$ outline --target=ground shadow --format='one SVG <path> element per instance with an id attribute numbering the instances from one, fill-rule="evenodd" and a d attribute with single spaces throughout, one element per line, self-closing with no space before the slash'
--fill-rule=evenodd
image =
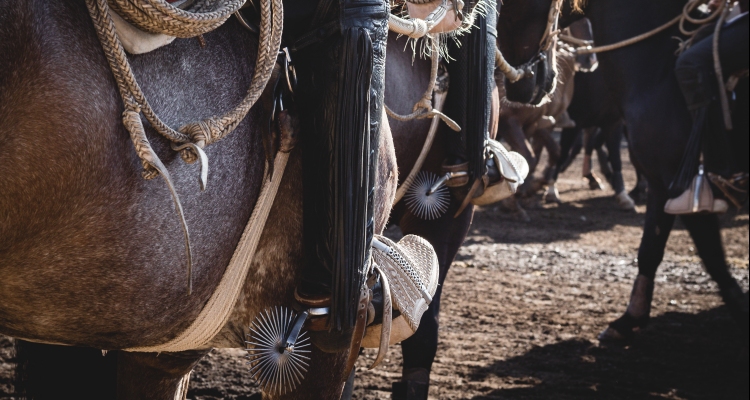
<path id="1" fill-rule="evenodd" d="M 583 398 L 614 399 L 748 399 L 748 380 L 747 337 L 743 337 L 737 325 L 730 317 L 725 306 L 696 314 L 667 313 L 658 317 L 627 347 L 603 347 L 584 339 L 575 339 L 535 348 L 523 355 L 473 370 L 466 379 L 472 381 L 484 381 L 492 377 L 500 379 L 507 388 L 497 389 L 472 399 L 579 399 Z"/>
<path id="2" fill-rule="evenodd" d="M 525 222 L 495 206 L 482 207 L 477 209 L 471 229 L 471 235 L 482 235 L 497 243 L 520 244 L 540 243 L 544 244 L 567 240 L 576 240 L 583 234 L 593 232 L 611 232 L 614 226 L 627 226 L 641 228 L 645 221 L 645 214 L 613 209 L 613 201 L 610 197 L 604 196 L 584 199 L 551 207 L 531 207 L 526 210 L 531 218 L 531 222 Z M 733 209 L 720 217 L 722 229 L 748 226 L 748 208 L 747 203 L 741 210 Z M 678 217 L 673 231 L 685 230 Z"/>

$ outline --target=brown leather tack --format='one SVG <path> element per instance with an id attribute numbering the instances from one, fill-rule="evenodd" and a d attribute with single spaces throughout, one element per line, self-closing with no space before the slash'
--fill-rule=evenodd
<path id="1" fill-rule="evenodd" d="M 350 374 L 359 356 L 361 343 L 364 336 L 367 320 L 367 316 L 368 306 L 371 300 L 371 290 L 361 290 L 360 299 L 357 312 L 356 323 L 352 338 L 350 349 L 345 371 L 347 376 Z"/>
<path id="2" fill-rule="evenodd" d="M 296 288 L 294 293 L 296 301 L 305 307 L 309 308 L 313 308 L 330 307 L 331 303 L 331 298 L 330 294 L 324 295 L 317 295 L 309 296 L 300 294 Z"/>
<path id="3" fill-rule="evenodd" d="M 455 214 L 453 218 L 457 218 L 464 210 L 479 191 L 481 188 L 483 191 L 484 183 L 483 179 L 476 179 L 474 183 L 464 199 L 461 205 Z"/>
<path id="4" fill-rule="evenodd" d="M 298 140 L 299 124 L 299 119 L 294 116 L 287 110 L 283 110 L 278 115 L 278 126 L 281 134 L 280 141 L 280 151 L 286 153 L 290 152 L 295 146 Z"/>
<path id="5" fill-rule="evenodd" d="M 314 316 L 308 317 L 304 325 L 307 330 L 315 332 L 320 332 L 329 330 L 330 324 L 330 319 L 328 315 L 323 316 Z"/>
<path id="6" fill-rule="evenodd" d="M 451 172 L 468 172 L 468 162 L 452 165 L 450 165 L 443 163 L 441 168 L 443 172 L 443 174 Z M 446 182 L 446 186 L 451 187 L 461 187 L 467 185 L 469 182 L 469 178 L 468 173 L 467 175 L 455 177 L 450 179 Z"/>

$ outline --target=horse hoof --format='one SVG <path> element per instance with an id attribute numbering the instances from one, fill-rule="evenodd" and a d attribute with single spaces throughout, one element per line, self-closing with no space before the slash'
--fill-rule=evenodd
<path id="1" fill-rule="evenodd" d="M 544 198 L 545 203 L 553 203 L 562 204 L 562 202 L 560 198 L 559 197 L 559 192 L 555 185 L 550 185 L 547 189 L 545 193 Z"/>
<path id="2" fill-rule="evenodd" d="M 604 190 L 604 187 L 600 179 L 592 172 L 585 176 L 585 177 L 588 181 L 589 189 L 592 190 Z"/>
<path id="3" fill-rule="evenodd" d="M 615 198 L 617 205 L 620 210 L 629 211 L 635 211 L 636 207 L 634 200 L 629 196 L 627 192 L 623 190 L 615 196 Z"/>
<path id="4" fill-rule="evenodd" d="M 428 393 L 429 385 L 425 383 L 409 380 L 408 381 L 396 382 L 392 383 L 392 400 L 428 400 Z"/>
<path id="5" fill-rule="evenodd" d="M 597 337 L 598 340 L 603 343 L 621 343 L 626 342 L 629 338 L 622 334 L 618 331 L 610 326 L 606 327 Z"/>

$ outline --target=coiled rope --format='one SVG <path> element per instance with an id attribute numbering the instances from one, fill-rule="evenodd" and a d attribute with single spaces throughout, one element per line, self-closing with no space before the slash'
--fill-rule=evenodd
<path id="1" fill-rule="evenodd" d="M 394 14 L 389 14 L 389 28 L 391 31 L 417 39 L 424 37 L 447 16 L 449 10 L 453 8 L 460 11 L 463 7 L 465 3 L 461 0 L 455 0 L 456 2 L 446 0 L 442 0 L 442 3 L 431 12 L 424 20 L 417 18 L 410 18 L 408 19 L 399 17 Z M 407 0 L 409 3 L 423 5 L 436 1 L 434 0 Z"/>
<path id="2" fill-rule="evenodd" d="M 244 0 L 233 0 L 222 2 L 212 10 L 207 10 L 212 2 L 203 2 L 193 8 L 194 12 L 179 9 L 162 0 L 85 0 L 97 34 L 115 79 L 124 105 L 123 124 L 128 131 L 144 169 L 142 174 L 145 179 L 152 179 L 160 174 L 170 190 L 184 234 L 188 266 L 188 293 L 192 292 L 192 257 L 189 234 L 182 207 L 167 170 L 150 145 L 140 117 L 141 112 L 156 131 L 172 142 L 172 148 L 180 153 L 183 159 L 190 164 L 201 159 L 201 187 L 205 188 L 207 173 L 207 160 L 202 150 L 205 146 L 221 139 L 234 130 L 261 95 L 271 75 L 280 45 L 283 26 L 283 6 L 281 0 L 261 0 L 261 26 L 256 66 L 250 87 L 244 99 L 233 109 L 220 116 L 215 116 L 185 125 L 177 130 L 172 129 L 156 115 L 138 84 L 121 43 L 110 14 L 110 5 L 126 20 L 137 27 L 150 32 L 182 37 L 193 37 L 206 33 L 219 26 L 244 4 Z"/>
<path id="3" fill-rule="evenodd" d="M 433 108 L 433 94 L 437 80 L 437 76 L 439 67 L 439 57 L 437 51 L 437 41 L 433 40 L 432 45 L 431 70 L 429 84 L 421 99 L 415 103 L 412 113 L 404 115 L 397 114 L 389 107 L 385 104 L 385 109 L 388 116 L 400 121 L 409 121 L 415 119 L 421 119 L 437 117 L 444 121 L 451 129 L 457 132 L 461 130 L 457 123 L 438 109 Z"/>

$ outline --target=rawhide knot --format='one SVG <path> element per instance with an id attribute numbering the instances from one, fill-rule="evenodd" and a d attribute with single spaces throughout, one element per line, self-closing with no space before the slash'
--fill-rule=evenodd
<path id="1" fill-rule="evenodd" d="M 415 104 L 413 108 L 413 112 L 415 112 L 421 109 L 428 113 L 432 110 L 433 106 L 432 105 L 432 98 L 431 93 L 428 99 L 428 97 L 424 97 L 421 99 L 416 103 Z"/>
<path id="2" fill-rule="evenodd" d="M 211 117 L 204 120 L 187 124 L 180 128 L 179 131 L 187 135 L 191 138 L 191 142 L 200 148 L 204 148 L 208 145 L 221 138 L 221 133 L 223 129 L 221 122 L 214 117 Z M 195 162 L 198 158 L 193 149 L 188 147 L 181 150 L 180 155 L 185 162 L 190 164 Z"/>

